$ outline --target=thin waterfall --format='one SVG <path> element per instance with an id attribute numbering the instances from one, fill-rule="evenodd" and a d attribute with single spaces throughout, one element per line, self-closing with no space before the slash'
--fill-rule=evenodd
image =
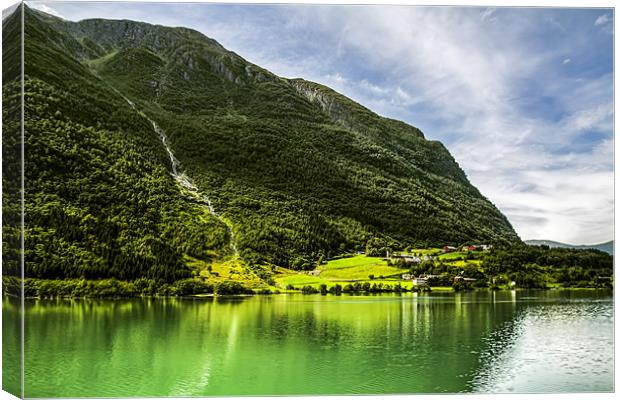
<path id="1" fill-rule="evenodd" d="M 216 212 L 209 198 L 200 192 L 196 186 L 192 181 L 181 169 L 180 163 L 174 154 L 168 143 L 168 139 L 164 131 L 158 125 L 158 124 L 141 111 L 138 110 L 133 102 L 117 91 L 127 102 L 133 110 L 146 119 L 152 124 L 153 129 L 158 136 L 168 155 L 170 160 L 172 170 L 171 174 L 178 184 L 183 188 L 189 192 L 189 194 L 199 202 L 205 205 L 208 211 L 222 222 L 227 228 L 230 239 L 230 245 L 235 255 L 238 255 L 238 250 L 235 241 L 234 232 L 230 223 L 223 219 L 221 215 Z"/>

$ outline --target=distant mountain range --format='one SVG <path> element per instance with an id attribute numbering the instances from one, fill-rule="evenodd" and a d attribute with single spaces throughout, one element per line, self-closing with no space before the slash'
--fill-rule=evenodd
<path id="1" fill-rule="evenodd" d="M 597 249 L 612 255 L 614 254 L 614 240 L 603 243 L 588 245 L 575 245 L 569 244 L 548 240 L 526 240 L 525 243 L 529 245 L 546 245 L 550 247 L 570 248 L 575 249 Z"/>

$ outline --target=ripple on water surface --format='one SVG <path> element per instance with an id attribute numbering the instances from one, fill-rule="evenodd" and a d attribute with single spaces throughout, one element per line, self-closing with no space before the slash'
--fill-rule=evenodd
<path id="1" fill-rule="evenodd" d="M 487 347 L 481 354 L 481 368 L 472 381 L 473 390 L 480 392 L 505 393 L 584 392 L 608 392 L 613 390 L 613 349 L 614 345 L 613 330 L 613 304 L 611 298 L 606 300 L 589 301 L 578 299 L 548 305 L 546 301 L 523 308 L 515 319 L 510 321 L 486 339 Z"/>

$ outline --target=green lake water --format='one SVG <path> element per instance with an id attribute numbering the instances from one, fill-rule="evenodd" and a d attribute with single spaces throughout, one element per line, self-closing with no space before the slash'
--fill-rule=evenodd
<path id="1" fill-rule="evenodd" d="M 94 300 L 25 300 L 25 393 L 27 397 L 96 397 L 335 394 L 438 393 L 477 392 L 509 393 L 546 392 L 593 392 L 613 390 L 613 303 L 612 291 L 559 291 L 555 290 L 353 296 L 283 295 L 241 298 Z M 9 323 L 19 316 L 19 301 L 3 299 L 3 354 L 5 363 L 18 360 L 18 330 Z M 4 387 L 16 386 L 17 375 L 4 369 Z"/>

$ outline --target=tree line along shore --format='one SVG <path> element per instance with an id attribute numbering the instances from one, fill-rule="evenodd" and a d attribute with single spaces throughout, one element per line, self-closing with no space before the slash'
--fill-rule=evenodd
<path id="1" fill-rule="evenodd" d="M 30 298 L 68 297 L 73 298 L 120 298 L 146 296 L 210 296 L 294 293 L 327 295 L 478 290 L 575 288 L 613 288 L 613 256 L 600 251 L 550 248 L 543 246 L 522 246 L 510 248 L 485 249 L 473 246 L 465 246 L 457 249 L 449 248 L 404 249 L 400 251 L 367 248 L 365 254 L 346 254 L 327 260 L 321 260 L 307 270 L 294 270 L 273 265 L 251 265 L 237 257 L 220 262 L 207 262 L 187 257 L 186 261 L 193 271 L 193 277 L 171 281 L 146 277 L 132 280 L 108 279 L 42 279 L 26 277 L 23 282 L 17 277 L 3 276 L 4 294 L 19 295 L 23 287 L 24 296 Z"/>

